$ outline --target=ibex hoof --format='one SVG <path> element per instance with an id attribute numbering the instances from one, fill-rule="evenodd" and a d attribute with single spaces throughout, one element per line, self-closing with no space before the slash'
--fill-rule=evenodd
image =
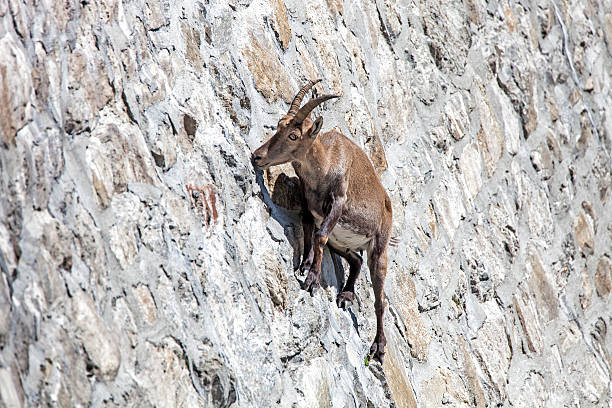
<path id="1" fill-rule="evenodd" d="M 320 285 L 320 274 L 319 274 L 312 270 L 310 270 L 306 278 L 302 284 L 301 283 L 301 288 L 309 292 L 312 297 L 314 294 L 315 289 Z"/>
<path id="2" fill-rule="evenodd" d="M 378 361 L 382 366 L 383 364 L 385 352 L 384 350 L 385 348 L 385 344 L 377 341 L 378 340 L 375 340 L 370 349 L 370 351 L 369 355 L 374 357 L 372 359 Z"/>
<path id="3" fill-rule="evenodd" d="M 306 275 L 311 269 L 312 264 L 303 262 L 300 266 L 299 269 L 301 275 Z"/>
<path id="4" fill-rule="evenodd" d="M 336 303 L 337 303 L 338 308 L 340 308 L 344 310 L 346 310 L 346 308 L 349 304 L 353 303 L 355 296 L 354 292 L 347 291 L 343 291 L 337 295 Z"/>

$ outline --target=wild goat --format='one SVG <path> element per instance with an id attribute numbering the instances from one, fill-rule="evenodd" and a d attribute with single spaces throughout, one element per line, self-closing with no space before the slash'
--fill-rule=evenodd
<path id="1" fill-rule="evenodd" d="M 299 178 L 302 192 L 302 219 L 304 235 L 304 252 L 300 268 L 307 276 L 301 286 L 312 294 L 314 290 L 320 283 L 323 248 L 327 244 L 350 265 L 349 276 L 343 289 L 337 296 L 337 306 L 343 308 L 355 298 L 354 287 L 362 265 L 361 250 L 367 251 L 369 268 L 374 291 L 377 326 L 376 336 L 369 355 L 383 364 L 386 341 L 383 324 L 385 304 L 383 291 L 387 268 L 387 253 L 392 227 L 392 209 L 391 202 L 370 161 L 362 149 L 338 131 L 331 131 L 319 135 L 323 121 L 321 117 L 313 121 L 309 117 L 311 111 L 321 103 L 338 95 L 325 95 L 312 99 L 300 108 L 301 103 L 306 93 L 320 80 L 308 82 L 296 95 L 287 114 L 280 119 L 275 135 L 253 153 L 254 164 L 261 169 L 290 162 Z M 312 243 L 316 224 L 317 230 Z"/>

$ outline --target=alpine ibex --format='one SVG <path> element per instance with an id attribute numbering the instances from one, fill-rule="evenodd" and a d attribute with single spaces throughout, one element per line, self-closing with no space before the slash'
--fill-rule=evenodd
<path id="1" fill-rule="evenodd" d="M 385 304 L 383 291 L 387 267 L 387 251 L 392 231 L 392 209 L 391 202 L 370 161 L 362 149 L 338 131 L 331 131 L 319 135 L 323 121 L 321 117 L 313 121 L 309 117 L 311 111 L 321 103 L 338 95 L 325 95 L 312 99 L 300 108 L 301 103 L 306 93 L 320 80 L 308 82 L 296 95 L 287 114 L 280 119 L 275 135 L 253 153 L 254 164 L 261 169 L 290 162 L 299 178 L 302 192 L 302 219 L 304 234 L 304 253 L 300 268 L 307 276 L 301 286 L 312 294 L 320 282 L 323 248 L 327 244 L 350 265 L 349 276 L 343 289 L 337 296 L 337 306 L 343 308 L 355 298 L 354 287 L 362 265 L 361 250 L 367 251 L 369 268 L 374 291 L 377 326 L 376 336 L 369 355 L 382 364 L 386 342 L 383 319 Z"/>

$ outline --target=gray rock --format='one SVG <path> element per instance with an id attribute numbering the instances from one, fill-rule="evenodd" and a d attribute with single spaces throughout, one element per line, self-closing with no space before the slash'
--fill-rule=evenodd
<path id="1" fill-rule="evenodd" d="M 129 182 L 127 186 L 128 191 L 132 192 L 137 196 L 144 202 L 150 205 L 158 205 L 162 196 L 162 191 L 155 186 L 149 184 L 133 182 Z"/>
<path id="2" fill-rule="evenodd" d="M 116 338 L 112 336 L 111 332 L 96 311 L 92 300 L 88 295 L 81 291 L 77 290 L 72 293 L 73 299 L 72 303 L 74 323 L 76 328 L 76 333 L 81 339 L 86 352 L 93 366 L 94 371 L 103 381 L 111 381 L 115 379 L 120 364 L 121 358 Z"/>
<path id="3" fill-rule="evenodd" d="M 136 0 L 129 2 L 10 2 L 0 2 L 0 406 L 254 406 L 313 407 L 563 406 L 600 407 L 611 399 L 611 332 L 612 148 L 612 7 L 605 1 L 552 2 L 452 1 L 429 0 L 415 4 L 391 0 L 321 1 L 272 0 L 227 2 Z M 388 344 L 385 365 L 363 363 L 377 328 L 367 261 L 357 282 L 355 304 L 346 310 L 338 310 L 334 300 L 349 270 L 345 263 L 337 275 L 330 253 L 324 252 L 322 287 L 312 297 L 300 289 L 302 236 L 296 178 L 287 164 L 262 173 L 251 165 L 251 152 L 271 135 L 300 84 L 322 77 L 314 92 L 342 95 L 312 113 L 325 118 L 324 130 L 338 128 L 367 153 L 393 201 L 395 246 L 389 250 L 385 323 Z"/>

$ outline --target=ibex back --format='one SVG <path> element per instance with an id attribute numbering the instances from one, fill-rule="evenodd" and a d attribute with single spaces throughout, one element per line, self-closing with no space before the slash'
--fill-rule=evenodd
<path id="1" fill-rule="evenodd" d="M 344 287 L 337 297 L 337 306 L 343 308 L 355 298 L 354 287 L 362 265 L 361 251 L 366 250 L 374 292 L 377 332 L 369 354 L 382 364 L 386 342 L 384 331 L 383 316 L 385 308 L 384 285 L 387 267 L 387 253 L 392 227 L 392 211 L 391 202 L 370 161 L 361 148 L 337 130 L 319 134 L 323 122 L 321 116 L 313 122 L 309 117 L 311 111 L 319 104 L 338 95 L 325 95 L 311 100 L 300 108 L 304 96 L 318 81 L 311 81 L 299 91 L 295 97 L 287 114 L 279 120 L 276 134 L 253 153 L 253 161 L 260 169 L 291 162 L 300 181 L 302 193 L 302 218 L 304 234 L 304 253 L 300 268 L 307 275 L 301 287 L 312 294 L 320 282 L 323 248 L 327 243 L 334 252 L 346 259 L 350 266 L 349 276 Z"/>

